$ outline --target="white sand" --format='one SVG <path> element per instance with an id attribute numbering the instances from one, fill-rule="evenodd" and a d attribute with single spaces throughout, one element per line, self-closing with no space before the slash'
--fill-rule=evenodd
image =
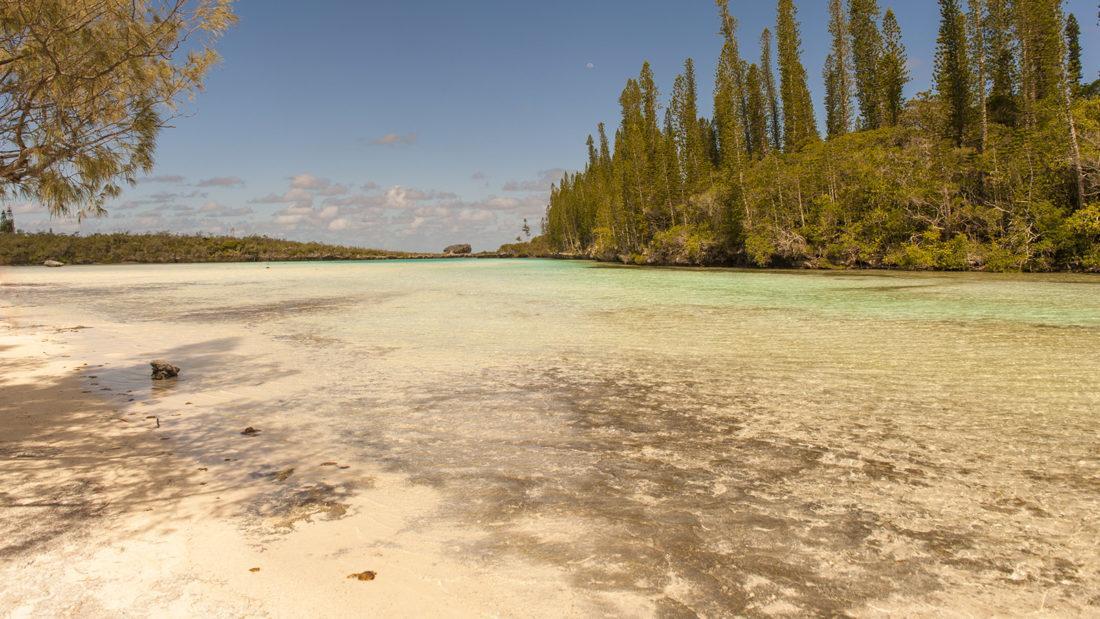
<path id="1" fill-rule="evenodd" d="M 144 365 L 161 350 L 177 350 L 191 342 L 238 336 L 250 345 L 244 332 L 158 328 L 156 342 L 144 340 L 141 328 L 129 328 L 56 309 L 29 313 L 8 305 L 0 326 L 0 540 L 0 615 L 17 617 L 78 616 L 532 616 L 650 613 L 648 601 L 617 595 L 575 592 L 559 570 L 508 560 L 485 561 L 463 555 L 462 548 L 482 534 L 433 517 L 442 508 L 439 492 L 332 450 L 305 420 L 266 421 L 258 437 L 240 435 L 248 420 L 240 413 L 224 415 L 219 406 L 245 401 L 258 389 L 269 399 L 295 377 L 284 376 L 195 391 L 186 382 L 190 368 L 174 389 L 150 384 Z M 293 506 L 295 493 L 324 483 L 334 491 L 314 495 L 322 503 Z M 366 582 L 346 578 L 369 569 L 378 575 Z M 282 482 L 264 474 L 295 468 Z"/>

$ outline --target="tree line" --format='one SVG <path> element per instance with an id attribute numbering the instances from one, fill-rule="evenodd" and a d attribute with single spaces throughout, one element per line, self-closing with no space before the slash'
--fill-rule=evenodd
<path id="1" fill-rule="evenodd" d="M 1057 0 L 938 0 L 940 19 L 934 69 L 934 88 L 906 100 L 903 94 L 910 78 L 902 29 L 893 10 L 881 11 L 877 0 L 828 0 L 831 50 L 824 64 L 824 137 L 819 130 L 802 55 L 801 28 L 793 0 L 778 0 L 775 28 L 760 33 L 758 57 L 745 57 L 727 0 L 716 0 L 723 40 L 714 78 L 712 118 L 701 117 L 695 64 L 688 58 L 663 105 L 648 61 L 620 95 L 621 119 L 612 137 L 603 123 L 587 140 L 587 163 L 581 172 L 567 174 L 553 188 L 537 244 L 553 252 L 640 263 L 732 264 L 1010 270 L 1100 270 L 1100 81 L 1084 84 L 1079 23 Z"/>

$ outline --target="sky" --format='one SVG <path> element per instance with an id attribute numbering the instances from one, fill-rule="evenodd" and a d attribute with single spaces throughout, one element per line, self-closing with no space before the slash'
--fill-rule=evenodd
<path id="1" fill-rule="evenodd" d="M 240 21 L 217 45 L 224 61 L 209 74 L 206 87 L 159 138 L 155 170 L 107 206 L 108 216 L 80 221 L 51 218 L 34 203 L 12 202 L 19 229 L 89 233 L 121 230 L 270 236 L 412 251 L 437 251 L 452 243 L 472 243 L 476 250 L 490 250 L 519 236 L 525 217 L 535 230 L 547 204 L 550 186 L 562 173 L 585 165 L 585 138 L 603 120 L 613 133 L 619 115 L 617 98 L 625 82 L 650 60 L 664 97 L 687 56 L 696 61 L 701 109 L 709 115 L 715 62 L 722 45 L 714 0 L 560 0 L 556 2 L 504 0 L 367 0 L 241 0 L 235 4 Z M 879 1 L 898 15 L 913 75 L 906 96 L 929 89 L 939 12 L 935 0 Z M 821 68 L 828 50 L 826 0 L 796 0 L 810 85 L 823 124 Z M 743 56 L 758 59 L 760 32 L 775 22 L 774 2 L 731 0 Z M 1100 70 L 1100 37 L 1094 0 L 1068 0 L 1065 7 L 1081 21 L 1086 77 L 1095 78 Z"/>

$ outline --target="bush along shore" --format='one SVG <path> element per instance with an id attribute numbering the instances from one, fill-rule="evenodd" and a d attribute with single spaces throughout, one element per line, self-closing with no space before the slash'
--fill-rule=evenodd
<path id="1" fill-rule="evenodd" d="M 688 58 L 663 107 L 649 63 L 622 90 L 619 128 L 610 133 L 602 123 L 587 141 L 587 162 L 582 171 L 566 174 L 553 189 L 539 239 L 506 248 L 521 254 L 579 256 L 641 264 L 726 265 L 828 268 L 879 268 L 1009 271 L 1100 271 L 1100 83 L 1082 80 L 1080 28 L 1059 2 L 1030 1 L 970 3 L 942 0 L 933 90 L 902 98 L 909 78 L 901 26 L 892 12 L 880 13 L 875 2 L 830 3 L 832 50 L 825 67 L 825 136 L 820 136 L 801 56 L 800 26 L 791 0 L 779 0 L 776 29 L 762 32 L 758 61 L 744 57 L 725 0 L 718 2 L 723 43 L 713 88 L 714 118 L 700 117 L 694 64 Z"/>
<path id="2" fill-rule="evenodd" d="M 0 265 L 12 266 L 27 265 L 40 265 L 50 262 L 74 265 L 139 263 L 195 263 L 228 262 L 366 260 L 480 257 L 497 257 L 497 253 L 413 253 L 281 240 L 260 236 L 241 237 L 186 235 L 164 233 L 150 234 L 111 233 L 82 236 L 47 233 L 0 233 Z"/>

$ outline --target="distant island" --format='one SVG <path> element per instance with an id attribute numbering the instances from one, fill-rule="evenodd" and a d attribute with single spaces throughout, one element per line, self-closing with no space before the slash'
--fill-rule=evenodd
<path id="1" fill-rule="evenodd" d="M 470 253 L 467 245 L 449 247 L 441 253 L 425 253 L 390 251 L 310 242 L 296 242 L 260 236 L 237 237 L 227 236 L 181 235 L 165 233 L 145 234 L 113 233 L 82 236 L 51 233 L 0 233 L 0 266 L 41 265 L 49 261 L 73 265 L 141 263 L 190 263 L 412 259 L 455 257 L 497 257 L 497 253 Z"/>

